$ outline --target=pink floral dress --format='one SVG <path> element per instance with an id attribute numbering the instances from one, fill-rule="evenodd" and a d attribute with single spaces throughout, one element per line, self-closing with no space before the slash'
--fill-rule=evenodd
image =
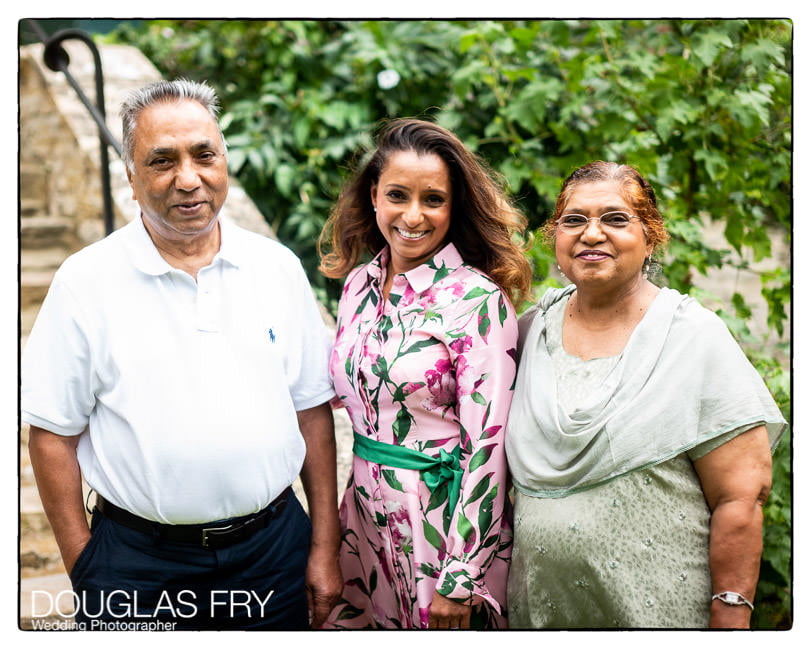
<path id="1" fill-rule="evenodd" d="M 396 468 L 366 461 L 356 455 L 340 509 L 342 527 L 341 566 L 345 583 L 341 601 L 332 612 L 327 628 L 427 628 L 429 609 L 434 591 L 457 601 L 474 602 L 473 624 L 491 628 L 506 627 L 506 586 L 512 539 L 507 500 L 508 482 L 503 435 L 513 392 L 516 364 L 517 325 L 514 310 L 497 285 L 479 271 L 465 264 L 451 243 L 428 262 L 395 278 L 387 301 L 382 296 L 388 253 L 386 248 L 369 264 L 352 272 L 345 285 L 339 309 L 337 335 L 330 366 L 337 395 L 347 407 L 355 433 L 438 457 L 441 450 L 459 453 L 462 478 L 459 502 L 449 503 L 447 482 L 431 491 L 417 470 Z"/>

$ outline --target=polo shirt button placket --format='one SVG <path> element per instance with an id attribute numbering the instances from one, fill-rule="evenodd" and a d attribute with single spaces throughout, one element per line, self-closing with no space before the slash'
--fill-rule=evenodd
<path id="1" fill-rule="evenodd" d="M 202 331 L 215 332 L 219 331 L 217 324 L 216 294 L 210 289 L 210 280 L 201 272 L 198 276 L 197 289 L 197 318 L 198 330 Z"/>

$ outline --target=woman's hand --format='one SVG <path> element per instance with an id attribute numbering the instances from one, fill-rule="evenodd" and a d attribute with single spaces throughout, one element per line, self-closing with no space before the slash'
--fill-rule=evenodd
<path id="1" fill-rule="evenodd" d="M 471 606 L 458 603 L 435 592 L 430 607 L 428 629 L 470 629 Z"/>

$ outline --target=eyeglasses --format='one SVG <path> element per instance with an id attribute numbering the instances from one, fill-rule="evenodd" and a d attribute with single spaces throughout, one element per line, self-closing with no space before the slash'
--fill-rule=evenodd
<path id="1" fill-rule="evenodd" d="M 631 215 L 622 211 L 612 211 L 603 214 L 598 217 L 587 217 L 581 214 L 565 214 L 558 218 L 556 222 L 557 226 L 562 230 L 568 233 L 577 234 L 585 230 L 591 220 L 597 220 L 604 230 L 613 231 L 620 230 L 630 225 L 633 219 L 639 219 L 639 216 Z"/>

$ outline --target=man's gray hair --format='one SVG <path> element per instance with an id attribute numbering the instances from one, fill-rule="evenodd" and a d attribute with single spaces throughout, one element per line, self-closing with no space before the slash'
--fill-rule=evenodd
<path id="1" fill-rule="evenodd" d="M 197 101 L 209 112 L 216 124 L 224 147 L 225 141 L 218 119 L 218 114 L 220 109 L 219 100 L 215 91 L 211 86 L 204 82 L 198 82 L 182 78 L 170 81 L 162 80 L 131 92 L 123 102 L 120 111 L 123 129 L 122 158 L 129 170 L 134 172 L 134 133 L 137 123 L 137 119 L 143 110 L 157 103 L 187 100 Z"/>

